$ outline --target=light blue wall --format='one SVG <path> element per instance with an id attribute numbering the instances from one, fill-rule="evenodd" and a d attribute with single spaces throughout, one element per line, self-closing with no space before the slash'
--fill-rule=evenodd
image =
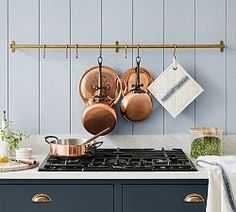
<path id="1" fill-rule="evenodd" d="M 77 84 L 81 76 L 86 70 L 95 65 L 98 54 L 98 50 L 80 50 L 79 60 L 75 60 L 75 52 L 71 51 L 68 59 L 65 59 L 65 50 L 47 50 L 46 59 L 42 59 L 42 52 L 36 49 L 18 50 L 14 53 L 8 50 L 8 45 L 13 39 L 18 43 L 63 43 L 97 44 L 101 42 L 113 44 L 116 39 L 121 43 L 217 43 L 221 40 L 225 41 L 227 48 L 223 53 L 215 49 L 177 49 L 177 55 L 179 61 L 186 69 L 204 88 L 205 92 L 179 116 L 174 120 L 154 99 L 154 110 L 150 118 L 142 123 L 136 124 L 131 124 L 125 121 L 119 116 L 119 122 L 113 134 L 160 134 L 187 133 L 187 128 L 207 126 L 224 128 L 228 134 L 236 134 L 236 25 L 235 0 L 114 0 L 0 0 L 0 111 L 7 109 L 16 129 L 23 129 L 32 134 L 65 133 L 86 133 L 81 124 L 80 119 L 84 105 L 77 93 Z M 164 49 L 149 50 L 141 49 L 142 65 L 157 77 L 171 61 L 172 50 Z M 112 50 L 103 50 L 104 64 L 113 67 L 120 75 L 133 65 L 137 50 L 128 50 L 128 59 L 124 59 L 124 51 L 116 53 Z"/>

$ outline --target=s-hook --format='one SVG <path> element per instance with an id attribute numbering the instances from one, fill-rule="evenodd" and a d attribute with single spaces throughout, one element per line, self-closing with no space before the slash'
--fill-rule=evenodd
<path id="1" fill-rule="evenodd" d="M 68 49 L 69 45 L 66 45 L 66 49 L 65 58 L 68 59 Z"/>
<path id="2" fill-rule="evenodd" d="M 102 95 L 102 65 L 103 61 L 102 52 L 102 47 L 100 46 L 102 46 L 100 43 L 99 48 L 99 56 L 97 60 L 98 62 L 99 71 L 98 76 L 98 96 L 101 97 Z"/>
<path id="3" fill-rule="evenodd" d="M 75 56 L 77 60 L 79 57 L 79 55 L 78 44 L 75 44 Z"/>
<path id="4" fill-rule="evenodd" d="M 127 59 L 127 50 L 128 46 L 129 45 L 125 44 L 125 59 Z"/>
<path id="5" fill-rule="evenodd" d="M 140 53 L 139 49 L 140 47 L 138 43 L 137 47 L 137 51 L 136 64 L 137 65 L 136 68 L 136 80 L 135 89 L 138 90 L 139 90 L 142 85 L 140 83 L 140 68 L 141 58 L 139 54 Z"/>
<path id="6" fill-rule="evenodd" d="M 46 45 L 44 43 L 43 48 L 43 59 L 47 58 L 46 57 Z"/>

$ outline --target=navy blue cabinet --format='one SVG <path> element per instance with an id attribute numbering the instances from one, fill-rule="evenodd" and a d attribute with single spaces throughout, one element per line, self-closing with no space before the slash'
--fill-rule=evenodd
<path id="1" fill-rule="evenodd" d="M 31 212 L 159 212 L 205 212 L 207 193 L 207 180 L 0 180 L 0 212 L 14 212 L 18 211 Z M 194 193 L 201 194 L 205 201 L 200 203 L 188 203 L 183 200 L 187 195 Z"/>
<path id="2" fill-rule="evenodd" d="M 198 203 L 190 202 L 185 202 L 184 199 L 189 195 L 199 194 L 203 197 L 206 197 L 205 185 L 159 185 L 153 184 L 155 185 L 123 185 L 123 212 L 145 212 L 143 211 L 154 212 L 204 212 L 205 210 L 205 202 L 196 202 Z"/>
<path id="3" fill-rule="evenodd" d="M 113 212 L 113 185 L 70 185 L 38 185 L 30 184 L 28 185 L 0 185 L 0 211 L 3 212 L 103 212 Z"/>

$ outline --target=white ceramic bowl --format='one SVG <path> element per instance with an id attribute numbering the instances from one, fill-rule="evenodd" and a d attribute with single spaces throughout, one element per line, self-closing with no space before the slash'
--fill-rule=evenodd
<path id="1" fill-rule="evenodd" d="M 32 154 L 32 149 L 30 148 L 19 148 L 21 149 L 16 149 L 16 160 L 29 159 L 31 158 Z"/>

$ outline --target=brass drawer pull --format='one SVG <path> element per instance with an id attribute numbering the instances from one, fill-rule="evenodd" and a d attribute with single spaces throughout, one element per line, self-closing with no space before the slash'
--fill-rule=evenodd
<path id="1" fill-rule="evenodd" d="M 36 194 L 32 197 L 31 202 L 38 203 L 48 203 L 52 201 L 51 197 L 48 195 L 44 193 L 40 193 Z"/>
<path id="2" fill-rule="evenodd" d="M 191 193 L 187 195 L 186 195 L 184 199 L 184 202 L 191 203 L 199 203 L 204 202 L 204 199 L 202 195 L 195 193 Z"/>

